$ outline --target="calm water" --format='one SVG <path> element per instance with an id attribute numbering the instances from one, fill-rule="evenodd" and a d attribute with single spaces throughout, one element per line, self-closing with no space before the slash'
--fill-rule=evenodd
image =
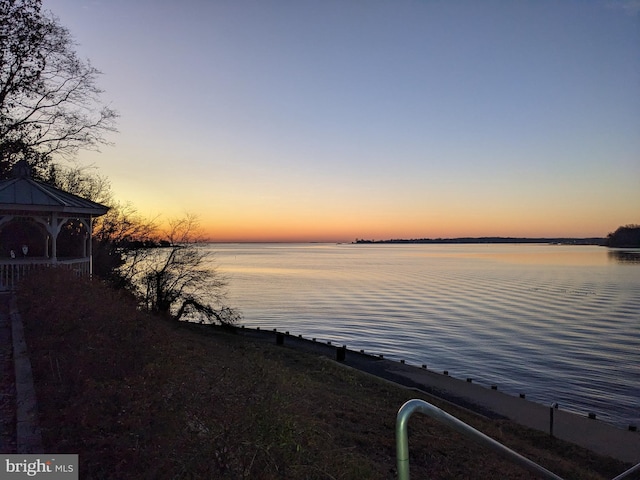
<path id="1" fill-rule="evenodd" d="M 599 419 L 624 427 L 640 424 L 640 251 L 632 255 L 613 252 L 603 247 L 536 245 L 352 245 L 306 244 L 217 244 L 208 246 L 215 252 L 215 263 L 229 281 L 229 303 L 242 311 L 246 327 L 272 328 L 373 353 L 442 371 L 486 385 L 497 384 L 500 390 L 544 403 L 558 402 L 562 408 L 582 414 L 595 411 Z"/>

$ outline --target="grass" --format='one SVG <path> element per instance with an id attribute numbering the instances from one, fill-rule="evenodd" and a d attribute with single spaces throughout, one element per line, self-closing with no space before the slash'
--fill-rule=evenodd
<path id="1" fill-rule="evenodd" d="M 79 453 L 81 478 L 86 479 L 290 479 L 395 479 L 395 418 L 398 408 L 410 398 L 421 398 L 415 393 L 344 367 L 330 360 L 276 345 L 252 341 L 219 328 L 197 329 L 140 312 L 131 298 L 96 281 L 89 282 L 55 270 L 23 283 L 18 298 L 32 361 L 46 453 Z M 529 473 L 424 416 L 416 415 L 409 424 L 410 464 L 412 478 L 457 479 L 493 478 L 516 479 L 532 478 Z M 491 421 L 443 404 L 441 408 L 567 479 L 613 478 L 627 466 L 506 421 Z"/>

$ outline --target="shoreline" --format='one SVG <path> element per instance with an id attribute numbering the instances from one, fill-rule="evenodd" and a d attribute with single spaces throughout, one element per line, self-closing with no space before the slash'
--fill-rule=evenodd
<path id="1" fill-rule="evenodd" d="M 478 365 L 467 367 L 455 363 L 433 362 L 427 361 L 412 352 L 405 351 L 401 352 L 393 350 L 393 345 L 385 344 L 370 344 L 365 342 L 347 350 L 355 354 L 363 354 L 368 358 L 388 360 L 394 364 L 442 375 L 464 382 L 469 382 L 484 388 L 497 390 L 504 394 L 517 398 L 521 397 L 546 407 L 556 402 L 563 411 L 581 417 L 590 417 L 618 429 L 640 431 L 640 424 L 634 415 L 628 415 L 626 410 L 614 410 L 615 403 L 601 404 L 592 403 L 578 394 L 559 391 L 559 395 L 545 395 L 547 390 L 541 390 L 536 382 L 527 382 L 528 376 L 514 382 L 512 377 L 484 372 Z M 233 328 L 258 331 L 267 334 L 280 333 L 292 339 L 297 339 L 319 344 L 320 352 L 323 347 L 335 348 L 351 341 L 357 344 L 358 338 L 341 338 L 336 335 L 326 335 L 321 332 L 313 332 L 318 338 L 312 338 L 310 333 L 303 335 L 283 329 L 273 328 L 276 324 L 272 323 L 266 326 L 261 326 L 255 322 L 250 326 L 238 324 Z M 329 353 L 324 355 L 335 358 L 335 354 Z M 286 328 L 291 329 L 296 327 L 289 324 Z"/>
<path id="2" fill-rule="evenodd" d="M 492 386 L 488 388 L 469 379 L 464 380 L 417 366 L 354 350 L 329 342 L 325 343 L 284 332 L 239 326 L 233 328 L 237 334 L 254 340 L 270 342 L 283 347 L 297 349 L 331 358 L 339 364 L 374 376 L 447 402 L 489 419 L 507 419 L 523 426 L 550 434 L 551 406 L 546 406 L 528 399 L 507 394 Z M 553 410 L 553 436 L 596 452 L 630 463 L 640 463 L 640 432 L 632 425 L 626 430 L 602 421 L 590 414 L 582 415 L 557 408 Z"/>

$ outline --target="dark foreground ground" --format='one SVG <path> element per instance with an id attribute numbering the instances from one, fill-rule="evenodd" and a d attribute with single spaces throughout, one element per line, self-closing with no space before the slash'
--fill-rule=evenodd
<path id="1" fill-rule="evenodd" d="M 194 328 L 140 313 L 128 298 L 95 282 L 89 283 L 51 272 L 50 276 L 25 284 L 18 298 L 32 362 L 44 447 L 46 453 L 79 453 L 81 478 L 117 478 L 378 479 L 395 479 L 395 419 L 398 408 L 406 401 L 421 395 L 345 366 L 324 356 L 257 340 L 216 328 Z M 518 479 L 533 478 L 528 473 L 425 416 L 414 416 L 409 428 L 411 478 L 495 478 Z M 566 479 L 612 478 L 630 466 L 505 420 L 485 418 L 428 397 L 421 396 Z"/>

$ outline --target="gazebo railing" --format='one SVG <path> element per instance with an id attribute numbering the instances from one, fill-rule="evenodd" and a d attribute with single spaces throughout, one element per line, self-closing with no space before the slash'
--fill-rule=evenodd
<path id="1" fill-rule="evenodd" d="M 30 258 L 28 259 L 18 259 L 0 260 L 0 290 L 13 290 L 21 280 L 35 271 L 53 267 L 60 268 L 66 268 L 74 271 L 81 276 L 88 276 L 90 273 L 90 258 L 59 259 L 55 262 L 47 258 Z"/>

